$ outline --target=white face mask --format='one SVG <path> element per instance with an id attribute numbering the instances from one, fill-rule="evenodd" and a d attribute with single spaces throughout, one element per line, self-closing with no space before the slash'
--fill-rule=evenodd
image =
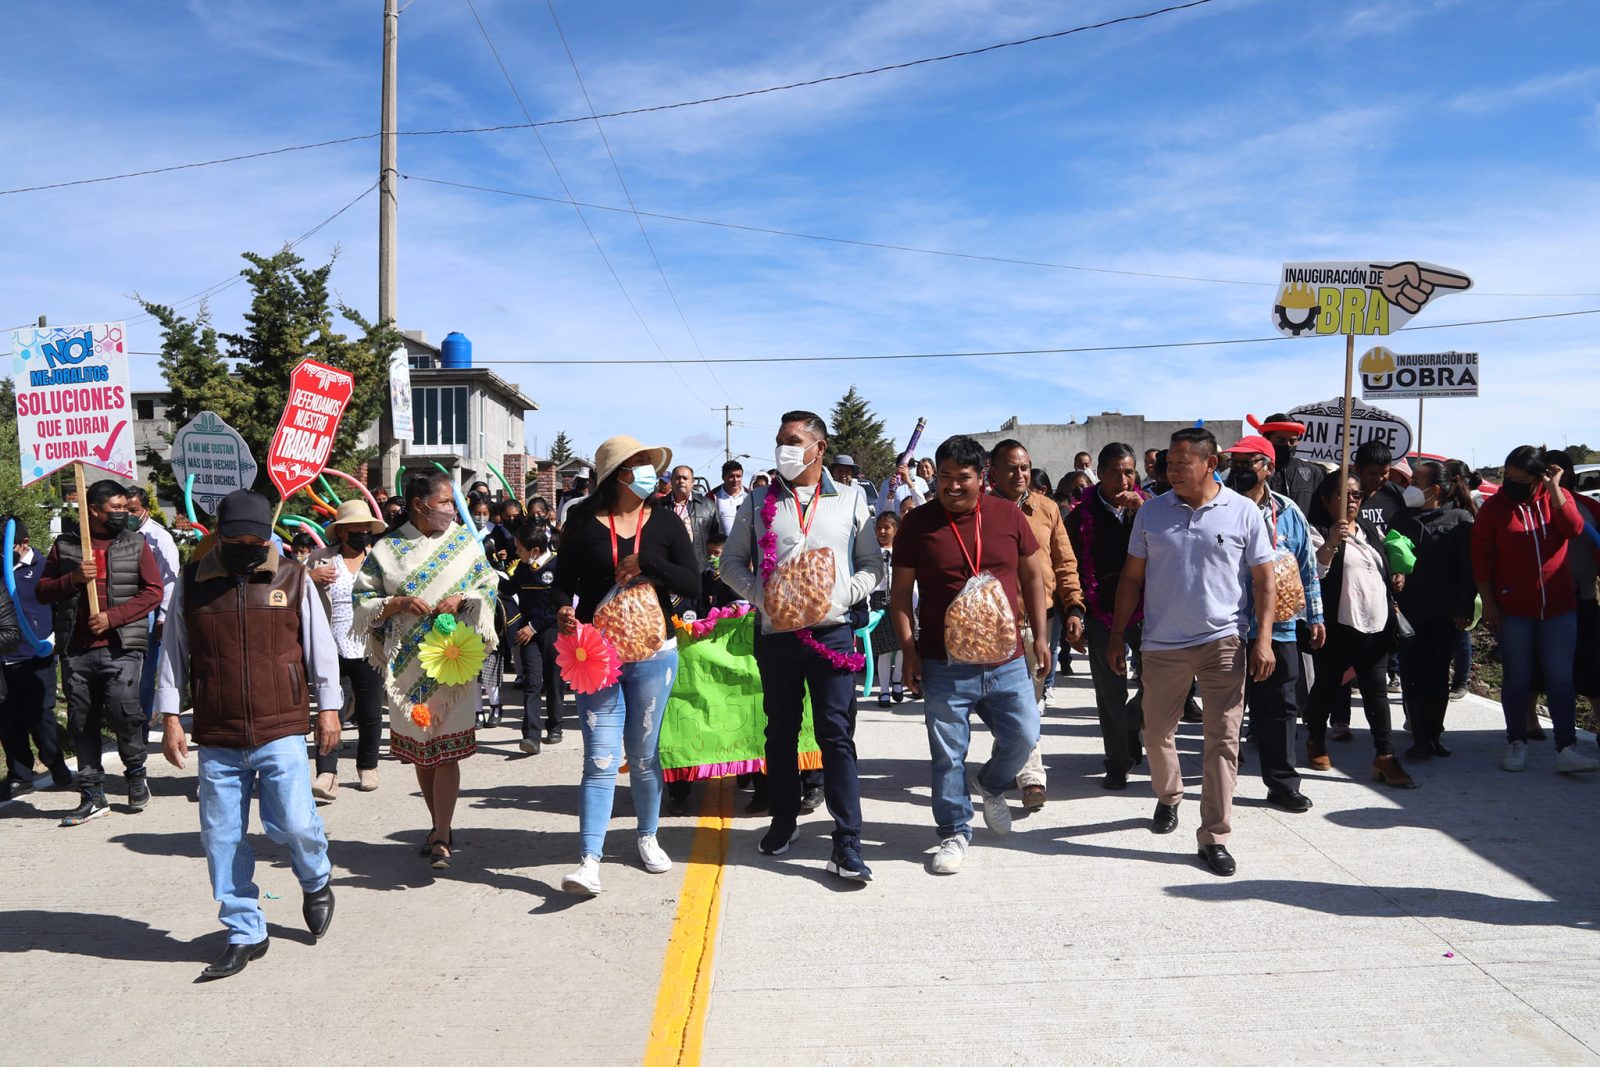
<path id="1" fill-rule="evenodd" d="M 1403 492 L 1403 501 L 1408 508 L 1417 509 L 1424 506 L 1426 495 L 1424 491 L 1414 486 L 1409 486 Z"/>
<path id="2" fill-rule="evenodd" d="M 791 480 L 801 475 L 810 465 L 805 459 L 805 454 L 811 446 L 778 445 L 775 451 L 775 465 L 780 475 L 787 480 Z"/>

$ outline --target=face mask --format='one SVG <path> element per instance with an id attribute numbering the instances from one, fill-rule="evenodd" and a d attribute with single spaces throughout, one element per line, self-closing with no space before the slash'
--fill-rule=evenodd
<path id="1" fill-rule="evenodd" d="M 1409 486 L 1403 492 L 1403 500 L 1408 508 L 1417 509 L 1423 507 L 1426 500 L 1426 495 L 1424 491 L 1414 486 Z"/>
<path id="2" fill-rule="evenodd" d="M 481 516 L 473 515 L 473 523 L 476 528 L 481 530 L 487 528 L 489 524 L 489 516 Z"/>
<path id="3" fill-rule="evenodd" d="M 1260 472 L 1253 466 L 1236 468 L 1230 471 L 1227 480 L 1228 487 L 1241 494 L 1252 492 L 1260 484 Z"/>
<path id="4" fill-rule="evenodd" d="M 453 506 L 430 508 L 430 513 L 434 524 L 443 530 L 456 521 L 457 513 Z"/>
<path id="5" fill-rule="evenodd" d="M 113 538 L 129 528 L 129 515 L 124 512 L 112 512 L 107 515 L 106 524 Z"/>
<path id="6" fill-rule="evenodd" d="M 369 548 L 374 540 L 374 535 L 369 532 L 363 531 L 346 534 L 346 541 L 347 546 L 358 551 L 363 551 Z"/>
<path id="7" fill-rule="evenodd" d="M 1296 449 L 1281 443 L 1274 445 L 1275 461 L 1275 466 L 1280 469 L 1287 465 L 1294 457 Z"/>
<path id="8" fill-rule="evenodd" d="M 643 465 L 631 468 L 632 480 L 627 486 L 641 500 L 647 499 L 654 493 L 657 480 L 657 475 L 653 466 L 647 465 Z"/>
<path id="9" fill-rule="evenodd" d="M 1533 485 L 1529 483 L 1522 483 L 1506 481 L 1501 488 L 1501 492 L 1505 493 L 1509 499 L 1515 502 L 1524 502 L 1530 499 L 1533 493 Z"/>
<path id="10" fill-rule="evenodd" d="M 809 465 L 804 456 L 810 446 L 779 445 L 775 451 L 775 465 L 780 475 L 787 480 L 791 480 L 802 475 Z"/>
<path id="11" fill-rule="evenodd" d="M 146 521 L 146 517 L 140 517 L 128 512 L 127 528 L 135 530 L 140 530 Z"/>
<path id="12" fill-rule="evenodd" d="M 218 545 L 219 558 L 225 569 L 236 575 L 247 574 L 266 562 L 269 548 L 266 544 L 258 545 L 224 542 Z"/>

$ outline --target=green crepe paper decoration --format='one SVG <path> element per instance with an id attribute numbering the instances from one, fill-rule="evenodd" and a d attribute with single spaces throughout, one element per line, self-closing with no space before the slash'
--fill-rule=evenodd
<path id="1" fill-rule="evenodd" d="M 668 781 L 690 780 L 758 770 L 765 755 L 765 717 L 761 682 L 753 653 L 756 613 L 723 621 L 707 636 L 692 640 L 679 639 L 677 672 L 663 718 L 659 749 L 659 762 Z M 820 767 L 820 753 L 813 734 L 811 704 L 806 696 L 798 745 L 801 766 Z"/>
<path id="2" fill-rule="evenodd" d="M 432 627 L 434 631 L 444 636 L 448 636 L 457 630 L 458 623 L 454 614 L 445 613 L 436 617 Z"/>
<path id="3" fill-rule="evenodd" d="M 1391 574 L 1409 575 L 1414 571 L 1416 562 L 1415 545 L 1411 539 L 1398 531 L 1390 529 L 1383 540 Z"/>

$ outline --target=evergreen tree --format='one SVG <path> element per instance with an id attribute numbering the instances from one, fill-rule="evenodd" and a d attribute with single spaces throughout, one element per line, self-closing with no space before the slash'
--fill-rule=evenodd
<path id="1" fill-rule="evenodd" d="M 892 440 L 885 435 L 885 421 L 875 416 L 868 403 L 853 384 L 849 390 L 833 407 L 829 420 L 829 448 L 832 455 L 849 454 L 859 466 L 861 476 L 877 484 L 893 473 L 896 454 Z"/>
<path id="2" fill-rule="evenodd" d="M 218 346 L 217 334 L 211 323 L 209 309 L 204 303 L 194 319 L 185 319 L 169 307 L 141 301 L 145 311 L 155 317 L 162 330 L 162 351 L 159 364 L 169 388 L 167 415 L 174 433 L 201 411 L 212 410 L 229 422 L 244 402 L 240 384 L 231 377 Z M 153 484 L 152 495 L 174 499 L 181 495 L 181 487 L 176 484 L 170 463 L 152 449 L 143 458 Z M 172 434 L 163 434 L 169 444 Z"/>
<path id="3" fill-rule="evenodd" d="M 52 479 L 45 478 L 24 489 L 21 484 L 21 472 L 17 425 L 17 409 L 13 380 L 9 377 L 0 377 L 0 515 L 13 514 L 17 516 L 19 524 L 26 527 L 30 543 L 37 552 L 48 552 L 52 542 L 49 525 L 59 500 L 52 491 Z"/>
<path id="4" fill-rule="evenodd" d="M 549 458 L 552 462 L 558 465 L 572 459 L 574 454 L 569 437 L 564 430 L 558 432 L 550 447 Z"/>

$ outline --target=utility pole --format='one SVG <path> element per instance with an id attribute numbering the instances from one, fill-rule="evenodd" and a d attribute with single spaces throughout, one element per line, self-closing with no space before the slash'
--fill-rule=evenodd
<path id="1" fill-rule="evenodd" d="M 397 226 L 397 51 L 399 0 L 384 0 L 380 127 L 379 225 L 378 258 L 378 319 L 398 327 L 396 251 Z M 400 462 L 400 443 L 396 441 L 392 415 L 386 403 L 380 414 L 378 464 L 380 485 L 392 485 Z"/>
<path id="2" fill-rule="evenodd" d="M 732 427 L 731 414 L 731 410 L 744 410 L 740 407 L 736 407 L 729 405 L 724 405 L 725 453 L 725 461 L 732 460 L 731 443 L 731 425 Z"/>

